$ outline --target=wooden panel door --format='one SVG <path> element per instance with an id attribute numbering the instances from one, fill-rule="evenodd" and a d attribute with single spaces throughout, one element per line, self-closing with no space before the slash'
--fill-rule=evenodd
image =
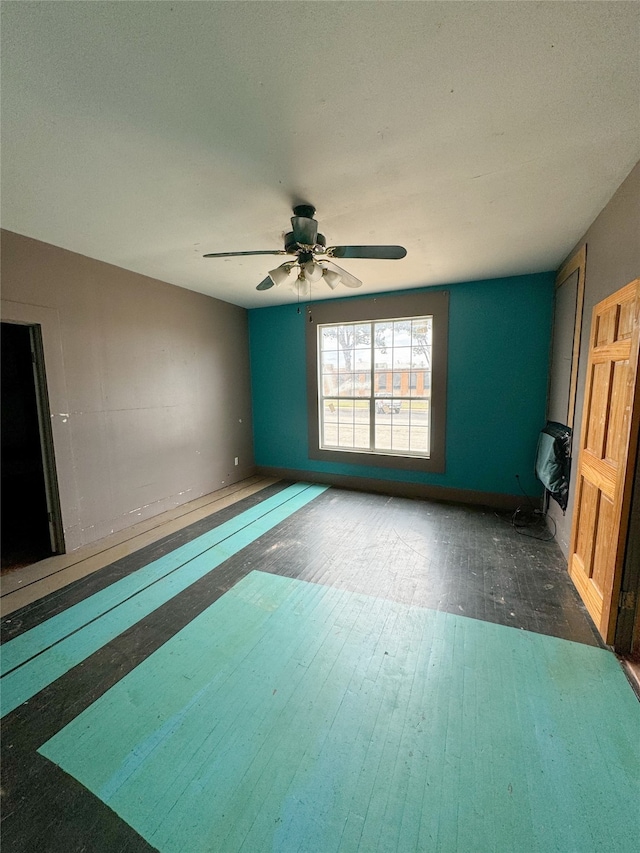
<path id="1" fill-rule="evenodd" d="M 638 358 L 640 330 L 640 278 L 596 305 L 593 311 L 577 478 L 569 563 L 570 574 L 605 642 L 613 643 L 631 495 L 640 409 Z"/>

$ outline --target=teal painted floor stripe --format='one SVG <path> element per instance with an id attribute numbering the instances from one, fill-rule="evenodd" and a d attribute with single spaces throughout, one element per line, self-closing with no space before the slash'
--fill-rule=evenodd
<path id="1" fill-rule="evenodd" d="M 91 790 L 161 853 L 243 853 L 272 850 L 282 853 L 408 853 L 414 851 L 505 853 L 629 853 L 637 842 L 640 816 L 631 806 L 640 787 L 640 707 L 613 655 L 605 650 L 475 620 L 253 571 L 38 750 Z"/>
<path id="2" fill-rule="evenodd" d="M 265 511 L 266 501 L 243 514 L 244 524 L 233 532 L 227 526 L 226 537 L 201 553 L 196 541 L 192 544 L 196 548 L 183 551 L 182 558 L 186 561 L 179 569 L 166 572 L 166 562 L 159 569 L 155 562 L 136 573 L 143 572 L 146 582 L 120 586 L 112 599 L 99 593 L 86 600 L 88 613 L 94 614 L 91 621 L 82 617 L 82 608 L 78 605 L 74 618 L 76 622 L 62 622 L 66 630 L 71 623 L 79 626 L 2 678 L 0 702 L 2 717 L 10 712 L 117 636 L 205 575 L 323 492 L 328 487 L 304 484 L 292 488 L 289 497 Z M 106 601 L 120 601 L 105 612 L 101 609 Z M 49 636 L 58 637 L 62 629 L 56 625 Z M 134 589 L 123 601 L 122 595 L 127 589 Z M 260 507 L 264 509 L 260 516 L 256 511 Z M 188 556 L 194 550 L 198 556 Z M 99 596 L 98 604 L 92 600 Z M 55 616 L 49 622 L 59 619 Z"/>
<path id="3" fill-rule="evenodd" d="M 258 504 L 210 531 L 156 560 L 28 631 L 1 646 L 0 653 L 1 675 L 5 674 L 34 656 L 142 590 L 247 526 L 308 488 L 308 484 L 300 483 L 292 486 Z"/>

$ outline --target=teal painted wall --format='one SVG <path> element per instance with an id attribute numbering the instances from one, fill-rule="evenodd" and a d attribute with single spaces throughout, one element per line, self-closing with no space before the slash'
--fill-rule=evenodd
<path id="1" fill-rule="evenodd" d="M 298 314 L 296 304 L 249 311 L 255 459 L 257 465 L 393 480 L 507 494 L 518 493 L 517 474 L 528 493 L 539 495 L 542 489 L 532 473 L 538 434 L 545 421 L 549 348 L 553 306 L 554 272 L 457 284 L 439 288 L 450 291 L 446 472 L 441 474 L 385 469 L 360 465 L 327 463 L 308 459 L 305 357 L 305 310 Z"/>

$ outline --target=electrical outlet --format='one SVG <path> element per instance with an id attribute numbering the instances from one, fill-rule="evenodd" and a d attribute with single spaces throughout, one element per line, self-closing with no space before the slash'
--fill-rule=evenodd
<path id="1" fill-rule="evenodd" d="M 239 463 L 239 457 L 235 457 L 234 463 L 237 467 Z"/>

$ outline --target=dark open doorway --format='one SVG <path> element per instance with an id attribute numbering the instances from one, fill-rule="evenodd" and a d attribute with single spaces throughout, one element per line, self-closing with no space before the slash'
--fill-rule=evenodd
<path id="1" fill-rule="evenodd" d="M 49 417 L 38 327 L 2 322 L 1 327 L 1 497 L 2 573 L 36 562 L 62 550 L 57 531 L 57 491 L 48 421 Z"/>

